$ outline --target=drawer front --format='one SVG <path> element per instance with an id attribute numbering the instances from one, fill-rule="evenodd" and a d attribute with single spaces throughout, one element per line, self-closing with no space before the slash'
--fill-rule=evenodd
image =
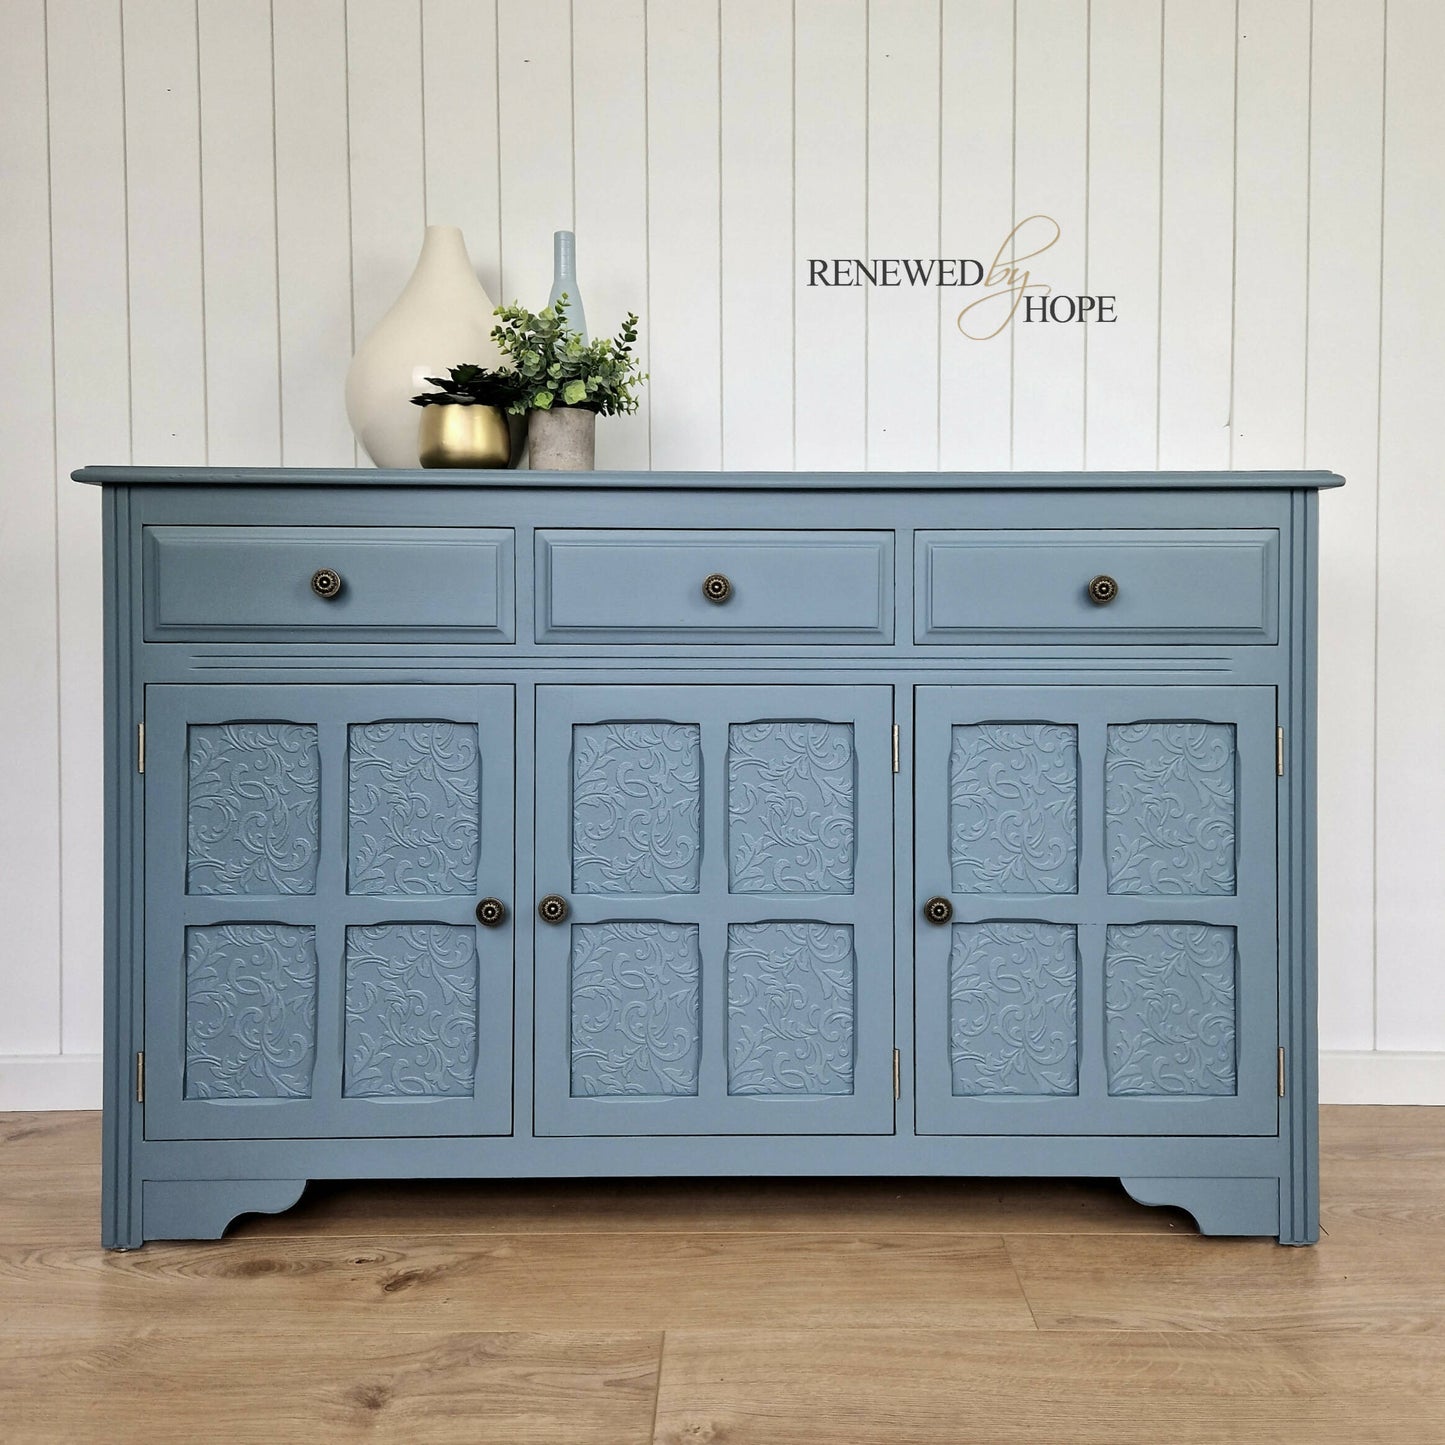
<path id="1" fill-rule="evenodd" d="M 1273 529 L 1192 530 L 1006 531 L 921 531 L 916 534 L 916 640 L 920 643 L 1087 639 L 1104 642 L 1273 643 L 1278 635 L 1279 536 Z M 1115 583 L 1114 595 L 1101 603 L 1090 596 L 1091 583 L 1098 577 Z"/>
<path id="2" fill-rule="evenodd" d="M 454 634 L 500 642 L 513 641 L 513 534 L 510 530 L 470 528 L 152 526 L 145 529 L 145 635 L 147 640 L 226 639 L 283 629 L 294 634 L 344 635 L 352 640 L 419 630 L 434 638 Z M 322 572 L 334 573 L 341 585 L 334 596 L 320 596 L 312 580 Z"/>
<path id="3" fill-rule="evenodd" d="M 749 642 L 795 641 L 826 644 L 889 642 L 893 636 L 893 534 L 888 532 L 664 531 L 547 530 L 537 533 L 537 640 L 542 643 Z M 719 600 L 709 599 L 703 584 L 715 576 L 727 579 Z"/>

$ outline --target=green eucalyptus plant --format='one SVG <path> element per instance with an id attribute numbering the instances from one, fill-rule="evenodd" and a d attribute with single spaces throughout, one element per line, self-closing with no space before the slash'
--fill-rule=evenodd
<path id="1" fill-rule="evenodd" d="M 450 369 L 447 378 L 429 377 L 423 378 L 438 390 L 411 397 L 412 404 L 422 407 L 437 405 L 484 405 L 509 410 L 525 389 L 525 384 L 515 371 L 505 368 L 492 371 L 473 364 L 464 364 Z"/>
<path id="2" fill-rule="evenodd" d="M 636 412 L 638 404 L 637 390 L 648 378 L 640 369 L 631 349 L 637 338 L 637 316 L 630 313 L 616 337 L 587 341 L 571 327 L 567 314 L 569 299 L 565 293 L 537 314 L 517 305 L 498 307 L 495 314 L 502 318 L 491 334 L 521 380 L 522 388 L 509 407 L 514 414 L 563 407 L 583 409 L 606 415 Z"/>

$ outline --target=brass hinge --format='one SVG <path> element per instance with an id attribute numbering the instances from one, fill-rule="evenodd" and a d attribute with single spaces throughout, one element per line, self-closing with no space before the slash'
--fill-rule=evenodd
<path id="1" fill-rule="evenodd" d="M 1276 729 L 1276 768 L 1277 776 L 1284 776 L 1284 730 L 1281 726 Z"/>
<path id="2" fill-rule="evenodd" d="M 900 730 L 899 725 L 895 723 L 892 728 L 892 769 L 895 774 L 900 771 Z"/>
<path id="3" fill-rule="evenodd" d="M 144 1051 L 137 1051 L 135 1066 L 135 1085 L 136 1101 L 144 1104 L 145 1076 L 145 1058 Z"/>
<path id="4" fill-rule="evenodd" d="M 893 1053 L 893 1086 L 895 1101 L 901 1097 L 901 1068 L 900 1051 L 895 1049 Z"/>
<path id="5" fill-rule="evenodd" d="M 142 775 L 145 771 L 145 755 L 146 745 L 144 720 L 137 723 L 137 771 Z"/>
<path id="6" fill-rule="evenodd" d="M 1277 1051 L 1277 1082 L 1278 1096 L 1282 1098 L 1286 1096 L 1286 1051 L 1282 1045 Z"/>

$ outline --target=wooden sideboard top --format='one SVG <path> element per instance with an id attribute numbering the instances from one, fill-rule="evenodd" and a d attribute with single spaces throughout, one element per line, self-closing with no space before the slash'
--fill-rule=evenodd
<path id="1" fill-rule="evenodd" d="M 825 472 L 612 471 L 566 472 L 336 468 L 121 466 L 87 466 L 72 473 L 74 480 L 91 485 L 200 486 L 424 486 L 432 488 L 718 490 L 810 491 L 841 490 L 898 492 L 945 491 L 1233 490 L 1328 489 L 1344 485 L 1344 478 L 1327 471 L 1173 471 L 939 472 L 895 471 Z"/>

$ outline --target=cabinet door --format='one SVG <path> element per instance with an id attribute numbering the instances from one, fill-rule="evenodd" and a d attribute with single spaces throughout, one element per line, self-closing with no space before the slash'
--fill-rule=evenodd
<path id="1" fill-rule="evenodd" d="M 981 687 L 919 687 L 917 737 L 916 1079 L 918 1131 L 941 1134 L 1273 1134 L 1277 1128 L 1277 1001 L 1275 691 L 1258 687 Z M 952 920 L 930 923 L 925 905 L 930 896 L 948 900 Z"/>
<path id="2" fill-rule="evenodd" d="M 511 903 L 514 699 L 511 687 L 152 686 L 147 689 L 145 1039 L 148 1138 L 230 1138 L 509 1133 L 511 1128 L 512 927 L 481 927 L 475 910 L 483 894 Z"/>
<path id="3" fill-rule="evenodd" d="M 892 690 L 885 687 L 709 686 L 548 686 L 537 689 L 536 889 L 566 898 L 566 921 L 536 924 L 536 1129 L 539 1134 L 859 1133 L 892 1131 Z"/>

